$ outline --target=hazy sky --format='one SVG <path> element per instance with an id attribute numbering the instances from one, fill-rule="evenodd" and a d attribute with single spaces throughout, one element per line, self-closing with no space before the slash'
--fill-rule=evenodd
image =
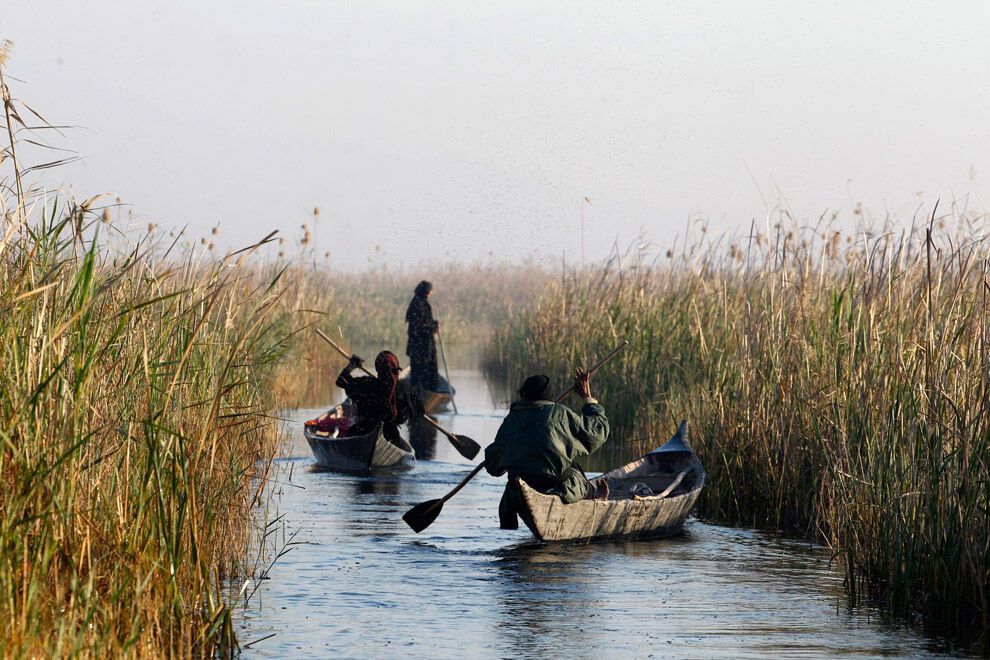
<path id="1" fill-rule="evenodd" d="M 188 226 L 197 237 L 219 222 L 223 246 L 244 243 L 276 227 L 295 240 L 314 205 L 322 209 L 318 243 L 341 267 L 388 261 L 407 264 L 429 258 L 471 260 L 534 254 L 579 257 L 582 196 L 593 200 L 586 210 L 588 259 L 602 257 L 616 238 L 627 243 L 643 228 L 654 241 L 666 245 L 691 217 L 710 217 L 712 228 L 743 232 L 782 199 L 800 218 L 814 220 L 827 208 L 848 212 L 858 200 L 876 213 L 911 214 L 919 202 L 971 195 L 970 205 L 984 209 L 990 192 L 990 3 L 842 2 L 388 2 L 280 1 L 6 0 L 0 14 L 0 37 L 16 44 L 7 72 L 21 79 L 13 91 L 56 122 L 81 126 L 57 144 L 80 151 L 86 160 L 57 174 L 80 197 L 111 190 L 132 205 L 136 221 Z"/>

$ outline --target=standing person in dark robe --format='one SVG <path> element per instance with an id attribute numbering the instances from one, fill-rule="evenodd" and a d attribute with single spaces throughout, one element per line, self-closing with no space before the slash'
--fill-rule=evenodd
<path id="1" fill-rule="evenodd" d="M 574 391 L 585 400 L 580 416 L 567 407 L 549 400 L 549 377 L 542 375 L 533 375 L 526 379 L 519 391 L 521 399 L 511 404 L 509 413 L 502 423 L 493 443 L 485 449 L 485 467 L 492 476 L 499 476 L 508 473 L 509 481 L 499 507 L 500 524 L 503 529 L 514 529 L 518 527 L 511 491 L 515 486 L 516 479 L 523 479 L 530 486 L 542 492 L 559 496 L 565 505 L 584 499 L 608 499 L 608 484 L 603 478 L 591 484 L 575 459 L 591 454 L 604 444 L 609 434 L 609 425 L 604 409 L 590 393 L 590 374 L 579 368 L 576 375 Z"/>
<path id="2" fill-rule="evenodd" d="M 410 378 L 411 384 L 419 386 L 426 390 L 436 391 L 438 386 L 437 348 L 434 334 L 439 330 L 439 323 L 434 319 L 431 306 L 428 300 L 433 287 L 429 281 L 421 281 L 417 286 L 406 313 L 408 340 L 406 352 L 410 359 L 411 373 Z"/>
<path id="3" fill-rule="evenodd" d="M 406 391 L 399 385 L 398 376 L 401 370 L 397 356 L 388 351 L 383 351 L 375 358 L 375 367 L 378 377 L 350 375 L 352 371 L 361 367 L 363 360 L 356 355 L 352 355 L 349 362 L 340 373 L 335 384 L 344 390 L 356 408 L 358 421 L 348 429 L 347 436 L 364 435 L 374 430 L 380 422 L 383 426 L 384 437 L 394 443 L 402 443 L 399 432 L 398 426 L 417 414 Z"/>

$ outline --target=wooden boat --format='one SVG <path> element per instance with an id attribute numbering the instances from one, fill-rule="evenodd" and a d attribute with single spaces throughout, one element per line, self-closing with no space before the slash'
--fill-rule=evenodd
<path id="1" fill-rule="evenodd" d="M 513 498 L 518 514 L 536 537 L 543 541 L 565 541 L 576 540 L 658 538 L 676 535 L 682 531 L 685 520 L 695 504 L 705 483 L 706 473 L 687 442 L 687 423 L 682 422 L 676 435 L 663 446 L 637 460 L 602 475 L 608 482 L 610 492 L 607 500 L 585 500 L 565 505 L 558 496 L 541 493 L 519 479 L 513 493 Z"/>
<path id="2" fill-rule="evenodd" d="M 319 431 L 310 426 L 304 426 L 304 433 L 318 465 L 327 469 L 351 472 L 369 472 L 379 470 L 410 467 L 415 461 L 414 449 L 399 437 L 399 445 L 385 438 L 381 423 L 371 432 L 364 435 L 339 437 L 334 434 Z M 338 406 L 327 415 L 339 418 L 348 416 L 349 408 L 346 403 Z"/>
<path id="3" fill-rule="evenodd" d="M 445 411 L 449 408 L 456 391 L 444 377 L 438 374 L 436 390 L 429 390 L 417 386 L 412 388 L 421 402 L 424 410 L 425 414 L 432 414 Z"/>

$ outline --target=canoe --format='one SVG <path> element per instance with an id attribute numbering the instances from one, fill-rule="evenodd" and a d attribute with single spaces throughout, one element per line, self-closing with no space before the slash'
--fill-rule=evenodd
<path id="1" fill-rule="evenodd" d="M 687 442 L 687 423 L 682 422 L 677 434 L 666 444 L 641 458 L 603 474 L 609 485 L 610 492 L 607 500 L 585 500 L 565 505 L 558 496 L 541 493 L 519 479 L 512 495 L 517 512 L 535 536 L 542 541 L 553 541 L 662 538 L 680 533 L 705 484 L 705 471 Z"/>
<path id="2" fill-rule="evenodd" d="M 428 390 L 418 386 L 413 388 L 422 404 L 425 414 L 433 414 L 438 412 L 442 412 L 448 409 L 452 401 L 456 391 L 444 377 L 438 374 L 436 390 Z"/>
<path id="3" fill-rule="evenodd" d="M 386 439 L 380 423 L 373 431 L 365 435 L 337 437 L 329 433 L 319 431 L 309 426 L 304 426 L 304 433 L 318 465 L 323 468 L 340 471 L 365 473 L 380 470 L 410 467 L 416 461 L 412 447 L 401 438 L 398 445 Z M 338 406 L 328 414 L 332 417 L 344 417 L 344 406 Z"/>

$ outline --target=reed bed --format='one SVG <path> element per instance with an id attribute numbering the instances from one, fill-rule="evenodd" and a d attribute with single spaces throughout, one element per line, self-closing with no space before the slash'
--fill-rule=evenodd
<path id="1" fill-rule="evenodd" d="M 594 377 L 593 385 L 605 402 L 619 441 L 632 453 L 651 449 L 670 436 L 680 418 L 691 419 L 694 445 L 710 475 L 699 511 L 713 520 L 798 532 L 827 542 L 843 562 L 851 604 L 876 598 L 891 611 L 919 618 L 938 631 L 989 632 L 987 594 L 990 565 L 990 361 L 987 354 L 988 254 L 985 217 L 954 207 L 948 214 L 907 227 L 892 225 L 846 234 L 830 228 L 796 228 L 783 216 L 778 224 L 739 240 L 704 237 L 688 248 L 660 255 L 659 259 L 615 258 L 595 270 L 571 273 L 557 282 L 532 309 L 510 320 L 495 335 L 486 358 L 489 370 L 517 381 L 527 371 L 542 370 L 564 380 L 568 367 L 604 353 L 622 336 L 632 342 L 620 363 Z"/>
<path id="2" fill-rule="evenodd" d="M 136 251 L 116 258 L 105 257 L 96 240 L 86 242 L 73 228 L 78 208 L 62 219 L 9 229 L 0 266 L 5 284 L 0 292 L 0 391 L 0 478 L 4 483 L 0 507 L 0 614 L 5 620 L 0 641 L 14 656 L 121 653 L 199 655 L 230 647 L 234 640 L 219 581 L 238 574 L 238 561 L 250 529 L 249 510 L 275 451 L 277 435 L 271 412 L 277 407 L 269 386 L 284 348 L 284 329 L 271 288 L 241 280 L 237 262 L 228 258 L 206 267 L 190 259 L 181 264 L 161 263 Z"/>
<path id="3" fill-rule="evenodd" d="M 532 304 L 551 278 L 543 269 L 533 263 L 507 264 L 445 264 L 402 269 L 386 268 L 353 273 L 333 272 L 333 302 L 338 315 L 337 326 L 341 334 L 365 345 L 379 345 L 403 356 L 405 351 L 406 335 L 405 313 L 415 287 L 420 280 L 430 280 L 435 286 L 430 300 L 436 317 L 440 320 L 443 339 L 447 344 L 462 347 L 484 345 L 491 336 L 492 329 L 508 316 L 521 312 Z"/>
<path id="4" fill-rule="evenodd" d="M 0 331 L 0 620 L 0 649 L 9 657 L 227 655 L 236 649 L 227 582 L 244 575 L 243 557 L 255 525 L 250 518 L 278 444 L 275 384 L 292 332 L 289 303 L 283 296 L 282 270 L 259 265 L 249 250 L 217 258 L 207 248 L 178 253 L 150 233 L 124 240 L 98 197 L 79 204 L 44 195 L 24 182 L 29 169 L 19 163 L 19 136 L 43 119 L 12 98 L 2 76 L 4 49 L 0 47 L 0 83 L 8 143 L 0 153 Z"/>

